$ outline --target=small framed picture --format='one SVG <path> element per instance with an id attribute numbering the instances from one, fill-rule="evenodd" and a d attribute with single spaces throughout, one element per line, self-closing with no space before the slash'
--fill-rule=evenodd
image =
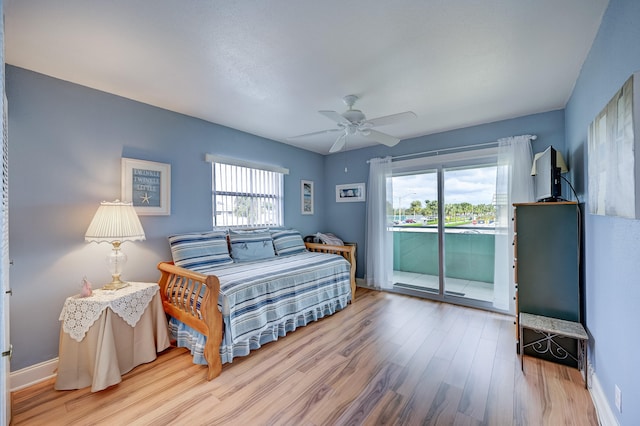
<path id="1" fill-rule="evenodd" d="M 301 180 L 301 213 L 304 215 L 314 215 L 314 185 L 313 181 Z"/>
<path id="2" fill-rule="evenodd" d="M 149 161 L 126 158 L 122 158 L 121 196 L 123 201 L 131 201 L 138 215 L 170 215 L 171 205 L 170 194 L 171 196 L 171 168 L 170 164 L 160 163 Z"/>
<path id="3" fill-rule="evenodd" d="M 336 202 L 365 202 L 365 183 L 355 183 L 353 184 L 348 184 L 336 185 Z"/>

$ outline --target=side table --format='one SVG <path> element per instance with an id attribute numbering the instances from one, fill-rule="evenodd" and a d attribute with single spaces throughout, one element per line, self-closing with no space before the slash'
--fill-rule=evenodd
<path id="1" fill-rule="evenodd" d="M 118 290 L 94 290 L 92 296 L 81 299 L 78 295 L 67 298 L 60 316 L 61 323 L 58 370 L 55 389 L 60 390 L 78 389 L 90 386 L 92 393 L 121 382 L 121 376 L 141 364 L 155 360 L 159 352 L 169 347 L 168 324 L 163 309 L 157 283 L 132 283 L 128 287 Z"/>
<path id="2" fill-rule="evenodd" d="M 547 353 L 558 359 L 564 359 L 568 357 L 577 362 L 577 367 L 579 371 L 584 370 L 585 386 L 588 390 L 587 343 L 589 337 L 581 323 L 552 318 L 521 312 L 519 316 L 519 335 L 520 340 L 519 344 L 520 352 L 521 370 L 524 371 L 524 349 L 530 347 L 540 354 Z M 575 358 L 554 340 L 558 337 L 564 337 L 574 339 L 578 342 L 578 359 Z M 542 335 L 538 340 L 525 344 L 523 340 L 523 329 L 530 329 Z"/>

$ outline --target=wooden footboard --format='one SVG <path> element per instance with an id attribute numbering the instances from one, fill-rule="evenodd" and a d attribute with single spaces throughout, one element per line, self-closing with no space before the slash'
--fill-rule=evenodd
<path id="1" fill-rule="evenodd" d="M 160 287 L 162 304 L 165 312 L 169 315 L 193 328 L 207 337 L 204 352 L 204 356 L 208 364 L 208 370 L 207 379 L 210 380 L 220 375 L 222 367 L 220 355 L 220 347 L 223 335 L 223 320 L 217 304 L 220 288 L 219 279 L 213 275 L 205 275 L 175 266 L 170 262 L 160 262 L 157 268 L 162 272 L 158 283 Z"/>
<path id="2" fill-rule="evenodd" d="M 343 256 L 351 264 L 350 273 L 350 277 L 352 300 L 353 302 L 355 300 L 356 290 L 356 281 L 355 277 L 356 271 L 356 245 L 344 245 L 342 246 L 330 245 L 319 243 L 313 243 L 305 242 L 307 249 L 312 252 L 318 252 L 336 254 Z"/>

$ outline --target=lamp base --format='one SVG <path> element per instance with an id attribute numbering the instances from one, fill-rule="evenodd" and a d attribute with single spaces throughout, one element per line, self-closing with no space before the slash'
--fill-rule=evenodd
<path id="1" fill-rule="evenodd" d="M 109 283 L 102 287 L 103 290 L 118 290 L 126 287 L 130 285 L 128 282 L 124 282 L 120 280 L 120 278 L 119 274 L 118 274 L 111 275 L 113 279 L 111 283 Z"/>

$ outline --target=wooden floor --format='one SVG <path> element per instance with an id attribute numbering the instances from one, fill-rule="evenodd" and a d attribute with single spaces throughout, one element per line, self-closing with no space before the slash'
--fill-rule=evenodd
<path id="1" fill-rule="evenodd" d="M 161 354 L 155 362 L 138 367 L 124 376 L 122 383 L 93 394 L 88 388 L 75 391 L 54 391 L 52 380 L 13 393 L 13 425 L 64 425 L 106 424 L 113 425 L 218 424 L 249 425 L 272 424 L 303 425 L 416 424 L 494 425 L 598 425 L 596 413 L 581 376 L 576 369 L 527 357 L 523 374 L 516 354 L 513 319 L 502 315 L 399 295 L 358 289 L 358 300 L 343 311 L 294 332 L 231 364 L 224 365 L 221 376 L 210 382 L 205 381 L 205 367 L 192 364 L 190 356 L 184 349 L 172 348 Z"/>

